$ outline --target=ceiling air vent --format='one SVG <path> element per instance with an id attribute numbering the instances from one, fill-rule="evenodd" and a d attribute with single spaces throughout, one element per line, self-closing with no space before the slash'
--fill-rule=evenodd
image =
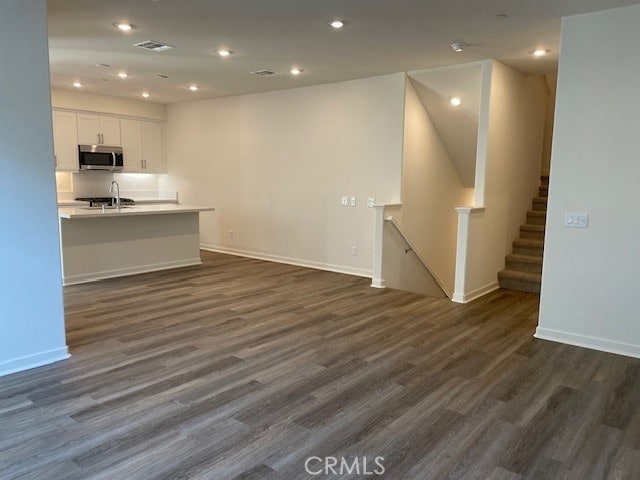
<path id="1" fill-rule="evenodd" d="M 254 71 L 250 73 L 253 75 L 264 77 L 281 75 L 281 73 L 276 72 L 268 70 L 257 70 L 259 71 Z"/>
<path id="2" fill-rule="evenodd" d="M 175 48 L 173 46 L 159 42 L 151 40 L 147 40 L 133 45 L 133 46 L 153 51 L 158 52 L 162 52 L 171 49 Z"/>

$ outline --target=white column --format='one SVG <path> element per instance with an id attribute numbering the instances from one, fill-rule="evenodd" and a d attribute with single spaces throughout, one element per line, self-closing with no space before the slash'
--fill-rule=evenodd
<path id="1" fill-rule="evenodd" d="M 384 229 L 384 205 L 374 206 L 374 244 L 373 267 L 373 275 L 371 287 L 378 288 L 385 288 L 385 287 L 382 269 L 383 253 Z"/>
<path id="2" fill-rule="evenodd" d="M 455 207 L 458 214 L 458 221 L 457 244 L 456 255 L 455 278 L 454 293 L 452 297 L 452 301 L 458 303 L 467 303 L 467 297 L 466 282 L 468 261 L 469 239 L 469 229 L 471 214 L 484 211 L 485 207 Z"/>

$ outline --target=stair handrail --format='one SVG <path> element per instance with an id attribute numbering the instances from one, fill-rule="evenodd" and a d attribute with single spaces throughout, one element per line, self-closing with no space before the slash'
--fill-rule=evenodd
<path id="1" fill-rule="evenodd" d="M 410 248 L 409 252 L 410 251 L 414 251 L 413 252 L 438 285 L 448 298 L 452 298 L 452 294 L 445 288 L 443 284 L 424 258 L 415 247 L 405 232 L 393 216 L 386 216 L 383 221 L 387 222 L 394 227 L 404 240 Z M 409 253 L 407 251 L 405 254 Z"/>

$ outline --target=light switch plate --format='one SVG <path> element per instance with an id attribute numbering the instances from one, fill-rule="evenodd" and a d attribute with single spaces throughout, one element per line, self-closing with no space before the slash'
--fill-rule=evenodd
<path id="1" fill-rule="evenodd" d="M 588 222 L 589 216 L 587 213 L 571 212 L 565 212 L 564 227 L 577 228 L 588 228 Z"/>
<path id="2" fill-rule="evenodd" d="M 353 197 L 350 197 L 350 206 L 352 207 L 356 207 L 357 203 L 357 198 L 355 196 L 351 196 Z"/>
<path id="3" fill-rule="evenodd" d="M 341 199 L 341 206 L 349 206 L 349 198 L 346 196 L 342 196 Z"/>
<path id="4" fill-rule="evenodd" d="M 368 197 L 367 200 L 367 205 L 368 207 L 372 207 L 375 206 L 375 198 L 373 197 Z"/>

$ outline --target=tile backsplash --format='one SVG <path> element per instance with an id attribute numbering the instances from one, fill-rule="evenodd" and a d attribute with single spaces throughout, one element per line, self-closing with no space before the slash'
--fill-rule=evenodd
<path id="1" fill-rule="evenodd" d="M 84 172 L 78 173 L 56 172 L 56 178 L 58 201 L 66 201 L 73 200 L 78 197 L 110 196 L 109 189 L 112 181 L 116 180 L 119 184 L 122 196 L 126 194 L 133 197 L 162 199 L 175 196 L 175 192 L 158 192 L 159 174 L 138 174 L 103 172 Z"/>

